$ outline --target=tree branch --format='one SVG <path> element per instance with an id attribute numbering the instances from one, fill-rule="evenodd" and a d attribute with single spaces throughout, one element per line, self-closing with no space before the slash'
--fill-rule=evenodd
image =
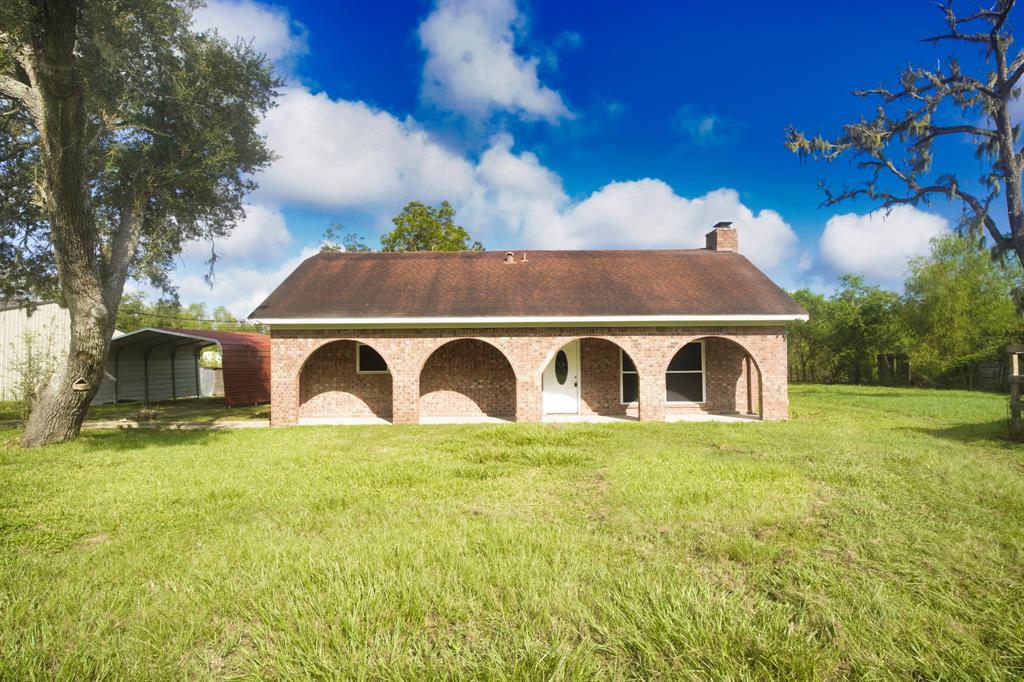
<path id="1" fill-rule="evenodd" d="M 958 125 L 954 126 L 933 126 L 929 127 L 928 132 L 924 134 L 909 147 L 912 149 L 918 149 L 925 146 L 937 137 L 954 134 L 967 134 L 995 139 L 999 136 L 996 131 L 971 125 Z"/>
<path id="2" fill-rule="evenodd" d="M 108 304 L 113 303 L 111 309 L 116 309 L 116 304 L 120 299 L 130 266 L 138 246 L 142 231 L 143 221 L 141 202 L 134 197 L 121 212 L 117 227 L 111 236 L 109 250 L 103 276 L 103 295 Z"/>
<path id="3" fill-rule="evenodd" d="M 30 113 L 37 122 L 42 114 L 42 101 L 38 92 L 32 87 L 10 76 L 0 75 L 0 95 L 22 104 Z"/>
<path id="4" fill-rule="evenodd" d="M 921 95 L 940 87 L 954 86 L 947 94 L 954 94 L 972 91 L 976 91 L 991 98 L 998 98 L 998 93 L 978 80 L 961 74 L 940 78 L 935 74 L 928 72 L 921 72 L 920 78 L 933 76 L 927 85 L 910 87 L 895 93 L 884 88 L 875 88 L 852 91 L 854 95 L 862 97 L 874 95 L 882 97 L 883 101 L 890 103 L 908 97 L 923 99 Z"/>
<path id="5" fill-rule="evenodd" d="M 1009 67 L 1011 71 L 1002 87 L 1004 96 L 1009 96 L 1012 89 L 1024 74 L 1024 53 L 1020 53 L 1013 61 Z"/>
<path id="6" fill-rule="evenodd" d="M 953 4 L 951 0 L 947 4 L 939 6 L 944 12 L 950 32 L 923 39 L 921 42 L 937 42 L 943 40 L 952 39 L 983 43 L 990 43 L 997 39 L 998 35 L 1006 21 L 1010 12 L 1016 0 L 1010 0 L 998 3 L 999 10 L 980 10 L 974 14 L 961 18 L 957 18 L 953 10 Z M 960 31 L 960 25 L 971 23 L 981 19 L 988 21 L 992 26 L 988 33 L 965 34 Z"/>
<path id="7" fill-rule="evenodd" d="M 917 186 L 895 167 L 890 160 L 882 162 L 870 162 L 863 165 L 874 167 L 879 171 L 886 169 L 911 188 L 910 194 L 900 196 L 885 190 L 877 190 L 873 183 L 854 189 L 844 191 L 838 195 L 828 194 L 823 206 L 832 206 L 847 200 L 863 196 L 875 201 L 880 201 L 883 207 L 888 208 L 898 205 L 916 205 L 929 196 L 938 195 L 960 199 L 970 208 L 976 218 L 982 221 L 993 240 L 1000 248 L 1012 248 L 1012 237 L 1003 234 L 989 214 L 988 203 L 961 189 L 954 179 L 950 177 L 949 184 L 937 184 L 925 186 Z"/>
<path id="8" fill-rule="evenodd" d="M 921 39 L 921 42 L 938 42 L 944 40 L 960 40 L 987 44 L 990 40 L 989 34 L 963 34 L 955 30 L 947 34 L 942 34 Z"/>

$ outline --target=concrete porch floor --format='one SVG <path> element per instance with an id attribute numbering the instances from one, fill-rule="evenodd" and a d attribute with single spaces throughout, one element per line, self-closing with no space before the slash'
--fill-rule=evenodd
<path id="1" fill-rule="evenodd" d="M 484 415 L 480 416 L 431 416 L 421 417 L 419 422 L 421 425 L 466 424 L 507 424 L 514 423 L 515 419 L 488 416 Z"/>
<path id="2" fill-rule="evenodd" d="M 549 414 L 542 417 L 543 423 L 606 423 L 629 422 L 639 422 L 638 418 L 629 416 L 584 415 L 564 414 Z"/>
<path id="3" fill-rule="evenodd" d="M 487 416 L 431 416 L 421 417 L 419 424 L 424 425 L 497 424 L 508 424 L 515 423 L 515 419 Z M 639 422 L 638 417 L 626 416 L 552 414 L 543 416 L 542 422 L 567 424 L 578 423 L 618 423 Z M 670 423 L 683 422 L 760 422 L 758 415 L 726 415 L 702 413 L 667 415 L 665 421 Z M 391 420 L 378 417 L 305 417 L 298 420 L 299 425 L 391 425 Z"/>
<path id="4" fill-rule="evenodd" d="M 683 414 L 667 415 L 664 422 L 753 422 L 760 421 L 757 415 L 729 415 L 702 413 Z M 543 423 L 614 423 L 639 422 L 639 418 L 632 416 L 580 415 L 544 415 Z"/>
<path id="5" fill-rule="evenodd" d="M 688 414 L 681 414 L 667 415 L 665 421 L 670 423 L 679 422 L 759 422 L 761 418 L 757 415 L 729 414 L 692 413 Z"/>
<path id="6" fill-rule="evenodd" d="M 298 419 L 298 425 L 390 425 L 392 421 L 379 417 L 304 417 Z"/>

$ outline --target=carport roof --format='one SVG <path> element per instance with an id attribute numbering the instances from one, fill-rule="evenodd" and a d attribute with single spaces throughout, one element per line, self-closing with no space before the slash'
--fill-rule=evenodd
<path id="1" fill-rule="evenodd" d="M 214 339 L 198 335 L 197 331 L 169 330 L 157 328 L 145 328 L 116 337 L 111 340 L 111 350 L 116 350 L 131 346 L 136 347 L 149 348 L 159 346 L 181 347 L 195 345 L 204 346 L 219 343 Z"/>
<path id="2" fill-rule="evenodd" d="M 143 328 L 112 339 L 111 348 L 116 349 L 132 346 L 148 348 L 158 346 L 181 347 L 195 345 L 203 346 L 215 344 L 221 346 L 248 346 L 257 349 L 262 348 L 265 342 L 265 335 L 255 333 L 208 330 L 197 330 L 170 328 Z"/>

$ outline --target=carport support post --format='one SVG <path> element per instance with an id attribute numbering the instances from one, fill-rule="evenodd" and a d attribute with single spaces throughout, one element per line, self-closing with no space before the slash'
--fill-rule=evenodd
<path id="1" fill-rule="evenodd" d="M 144 351 L 144 394 L 145 404 L 149 405 L 149 360 L 151 352 L 151 346 Z"/>
<path id="2" fill-rule="evenodd" d="M 1024 401 L 1022 401 L 1022 385 L 1024 385 L 1024 378 L 1020 361 L 1021 356 L 1024 352 L 1024 345 L 1010 345 L 1008 348 L 1010 364 L 1010 398 L 1009 402 L 1010 410 L 1009 432 L 1012 440 L 1024 440 L 1024 424 L 1022 424 L 1022 409 L 1024 409 Z"/>
<path id="3" fill-rule="evenodd" d="M 121 351 L 121 347 L 118 347 L 114 355 L 114 404 L 116 405 L 119 401 L 119 359 Z"/>
<path id="4" fill-rule="evenodd" d="M 195 384 L 195 398 L 201 397 L 200 380 L 200 358 L 201 348 L 197 348 L 194 353 L 194 362 Z"/>
<path id="5" fill-rule="evenodd" d="M 176 355 L 178 350 L 177 346 L 172 348 L 170 358 L 171 385 L 172 391 L 172 399 L 176 400 L 177 396 L 176 387 L 176 382 L 175 365 Z"/>

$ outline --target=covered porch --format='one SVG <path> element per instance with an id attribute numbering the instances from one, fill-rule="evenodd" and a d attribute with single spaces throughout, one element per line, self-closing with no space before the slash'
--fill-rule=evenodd
<path id="1" fill-rule="evenodd" d="M 629 352 L 610 338 L 585 337 L 563 345 L 546 364 L 542 376 L 542 420 L 546 422 L 583 422 L 636 421 L 652 413 L 663 416 L 663 421 L 755 421 L 760 419 L 761 391 L 760 371 L 750 354 L 736 342 L 720 337 L 708 337 L 687 341 L 672 349 L 666 360 L 645 352 L 643 348 Z"/>
<path id="2" fill-rule="evenodd" d="M 402 423 L 445 424 L 533 422 L 554 423 L 623 423 L 643 420 L 748 422 L 762 419 L 762 371 L 748 350 L 734 339 L 710 335 L 694 338 L 621 338 L 604 335 L 549 339 L 542 347 L 537 338 L 442 338 L 421 350 L 418 360 L 392 339 L 338 339 L 322 344 L 308 355 L 299 372 L 297 423 L 349 425 Z"/>

